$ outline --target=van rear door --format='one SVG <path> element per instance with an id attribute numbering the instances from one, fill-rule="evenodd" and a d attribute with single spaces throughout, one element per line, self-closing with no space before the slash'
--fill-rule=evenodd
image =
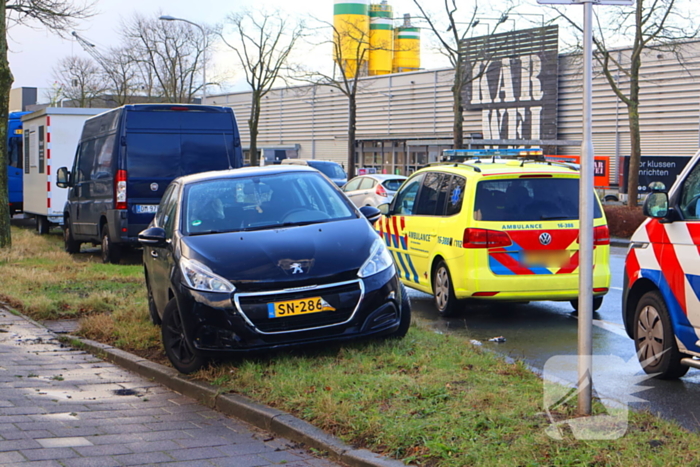
<path id="1" fill-rule="evenodd" d="M 225 108 L 180 106 L 174 107 L 144 106 L 129 111 L 126 116 L 126 155 L 124 164 L 127 176 L 128 237 L 134 237 L 149 224 L 166 187 L 174 178 L 192 173 L 240 167 L 240 151 L 236 150 L 239 145 L 238 134 L 232 113 Z"/>

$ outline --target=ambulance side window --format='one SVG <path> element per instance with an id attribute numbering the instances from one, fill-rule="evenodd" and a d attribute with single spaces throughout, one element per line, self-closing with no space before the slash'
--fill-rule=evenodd
<path id="1" fill-rule="evenodd" d="M 448 194 L 446 214 L 448 216 L 459 214 L 461 210 L 463 201 L 466 182 L 465 178 L 453 174 L 452 179 L 452 183 Z"/>
<path id="2" fill-rule="evenodd" d="M 392 214 L 405 215 L 410 215 L 414 214 L 414 210 L 417 194 L 424 177 L 422 174 L 410 179 L 396 195 L 393 205 Z"/>
<path id="3" fill-rule="evenodd" d="M 684 219 L 700 219 L 700 162 L 692 170 L 682 185 L 682 189 L 679 209 L 682 211 Z"/>
<path id="4" fill-rule="evenodd" d="M 435 173 L 428 173 L 425 177 L 424 182 L 419 194 L 414 213 L 418 215 L 437 215 L 441 214 L 440 209 L 438 205 L 440 188 L 443 178 L 443 174 Z M 442 206 L 444 209 L 444 201 Z"/>

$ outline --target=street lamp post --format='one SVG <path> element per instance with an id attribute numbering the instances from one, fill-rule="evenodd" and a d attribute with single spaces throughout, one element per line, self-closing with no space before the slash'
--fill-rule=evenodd
<path id="1" fill-rule="evenodd" d="M 201 31 L 202 35 L 202 45 L 203 43 L 202 54 L 203 63 L 202 72 L 202 77 L 203 81 L 202 88 L 202 97 L 201 104 L 205 104 L 207 82 L 206 77 L 206 50 L 207 46 L 206 35 L 204 28 L 200 25 L 187 19 L 179 18 L 167 15 L 163 15 L 159 17 L 160 20 L 169 21 L 181 21 L 187 23 L 196 27 Z"/>

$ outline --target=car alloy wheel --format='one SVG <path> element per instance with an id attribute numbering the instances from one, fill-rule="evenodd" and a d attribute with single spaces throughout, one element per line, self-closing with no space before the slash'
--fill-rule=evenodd
<path id="1" fill-rule="evenodd" d="M 440 261 L 435 271 L 433 279 L 433 290 L 435 305 L 441 315 L 446 317 L 454 315 L 457 310 L 457 300 L 455 296 L 449 271 L 444 261 Z"/>
<path id="2" fill-rule="evenodd" d="M 162 320 L 162 339 L 165 352 L 171 363 L 175 368 L 182 373 L 187 374 L 195 372 L 202 368 L 206 363 L 206 359 L 196 355 L 194 353 L 187 342 L 182 321 L 176 300 L 173 298 L 168 303 L 165 308 Z"/>
<path id="3" fill-rule="evenodd" d="M 103 263 L 119 264 L 120 260 L 120 248 L 112 243 L 109 234 L 109 230 L 107 224 L 105 224 L 102 229 L 101 247 L 102 249 L 101 255 Z"/>
<path id="4" fill-rule="evenodd" d="M 660 379 L 676 379 L 686 374 L 689 368 L 681 363 L 681 359 L 687 356 L 679 351 L 668 311 L 663 299 L 659 292 L 653 291 L 643 295 L 637 305 L 634 322 L 634 337 L 637 354 L 640 362 L 645 372 L 653 375 Z"/>

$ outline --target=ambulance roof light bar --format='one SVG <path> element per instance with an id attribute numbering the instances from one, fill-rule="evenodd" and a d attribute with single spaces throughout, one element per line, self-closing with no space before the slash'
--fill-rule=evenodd
<path id="1" fill-rule="evenodd" d="M 496 159 L 528 159 L 545 161 L 542 148 L 516 148 L 514 149 L 449 149 L 443 150 L 443 154 L 442 161 L 448 161 L 489 158 Z"/>

